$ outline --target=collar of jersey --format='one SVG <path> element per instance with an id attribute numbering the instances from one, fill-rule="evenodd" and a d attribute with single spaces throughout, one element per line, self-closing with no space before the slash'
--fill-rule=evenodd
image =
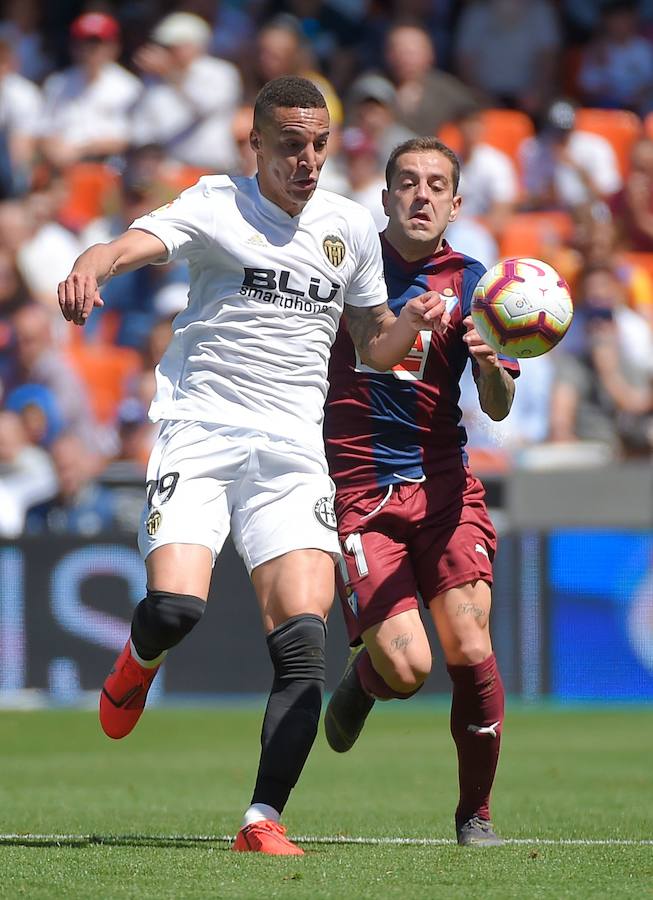
<path id="1" fill-rule="evenodd" d="M 295 223 L 299 220 L 300 216 L 310 203 L 312 199 L 312 197 L 298 214 L 292 216 L 275 203 L 263 195 L 260 189 L 257 175 L 253 175 L 253 179 L 255 194 L 255 204 L 263 214 L 265 214 L 272 218 L 277 222 L 282 224 Z"/>
<path id="2" fill-rule="evenodd" d="M 422 270 L 430 266 L 434 267 L 441 263 L 445 257 L 449 256 L 452 252 L 450 245 L 444 239 L 441 249 L 434 254 L 430 255 L 418 260 L 412 261 L 406 261 L 387 239 L 384 233 L 380 234 L 384 257 L 389 258 L 400 268 L 411 271 Z"/>

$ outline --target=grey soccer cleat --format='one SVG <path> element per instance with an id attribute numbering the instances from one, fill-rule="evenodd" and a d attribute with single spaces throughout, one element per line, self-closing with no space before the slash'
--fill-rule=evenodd
<path id="1" fill-rule="evenodd" d="M 457 828 L 457 840 L 459 845 L 464 846 L 491 847 L 502 846 L 505 842 L 494 832 L 492 823 L 477 816 L 473 816 Z"/>
<path id="2" fill-rule="evenodd" d="M 343 675 L 327 706 L 324 719 L 326 737 L 330 747 L 337 753 L 348 752 L 356 741 L 375 700 L 364 691 L 360 683 L 354 664 L 358 654 L 365 649 L 364 644 L 352 649 Z"/>

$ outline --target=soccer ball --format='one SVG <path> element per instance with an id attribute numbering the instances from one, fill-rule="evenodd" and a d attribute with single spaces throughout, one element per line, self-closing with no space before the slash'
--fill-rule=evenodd
<path id="1" fill-rule="evenodd" d="M 573 306 L 567 282 L 549 265 L 539 260 L 530 258 L 509 258 L 496 263 L 480 279 L 473 293 L 471 314 L 476 329 L 483 341 L 497 352 L 510 357 L 526 358 L 539 356 L 551 350 L 563 337 L 570 326 L 573 315 Z"/>

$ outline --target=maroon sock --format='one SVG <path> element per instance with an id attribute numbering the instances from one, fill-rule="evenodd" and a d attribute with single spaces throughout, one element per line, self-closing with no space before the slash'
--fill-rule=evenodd
<path id="1" fill-rule="evenodd" d="M 446 666 L 454 686 L 451 711 L 451 732 L 456 745 L 458 757 L 460 798 L 456 814 L 456 826 L 460 825 L 476 814 L 485 820 L 490 818 L 489 806 L 491 790 L 499 757 L 501 734 L 504 715 L 504 690 L 494 654 L 479 664 L 468 666 Z"/>
<path id="2" fill-rule="evenodd" d="M 375 670 L 368 652 L 365 648 L 358 656 L 355 664 L 357 673 L 361 684 L 366 693 L 375 698 L 383 700 L 396 699 L 407 699 L 414 695 L 421 687 L 407 693 L 401 693 L 396 691 L 386 683 L 379 673 Z"/>

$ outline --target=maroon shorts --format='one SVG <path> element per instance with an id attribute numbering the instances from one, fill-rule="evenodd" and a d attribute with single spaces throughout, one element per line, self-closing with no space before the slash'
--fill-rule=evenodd
<path id="1" fill-rule="evenodd" d="M 356 644 L 365 630 L 408 609 L 418 608 L 418 594 L 426 606 L 440 593 L 476 580 L 492 583 L 492 563 L 496 549 L 496 533 L 488 514 L 484 499 L 485 492 L 481 482 L 467 469 L 462 468 L 432 476 L 420 484 L 397 484 L 386 489 L 362 490 L 337 490 L 335 502 L 343 560 L 337 580 L 350 641 Z"/>

